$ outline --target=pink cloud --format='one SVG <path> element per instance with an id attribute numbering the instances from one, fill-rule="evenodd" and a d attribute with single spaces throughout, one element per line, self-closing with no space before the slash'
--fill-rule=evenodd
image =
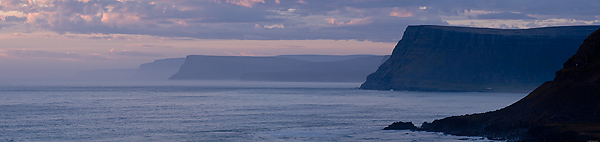
<path id="1" fill-rule="evenodd" d="M 298 0 L 297 3 L 304 4 L 309 4 L 304 0 Z"/>
<path id="2" fill-rule="evenodd" d="M 87 22 L 92 22 L 94 18 L 94 16 L 90 15 L 79 15 L 79 17 Z"/>
<path id="3" fill-rule="evenodd" d="M 448 19 L 470 19 L 482 14 L 470 13 L 465 11 L 508 11 L 530 17 L 536 14 L 541 17 L 533 17 L 540 20 L 557 19 L 594 20 L 585 24 L 596 22 L 600 17 L 597 13 L 589 12 L 595 10 L 593 4 L 580 4 L 566 2 L 546 3 L 533 2 L 529 3 L 520 3 L 524 9 L 520 8 L 511 1 L 497 2 L 501 5 L 489 7 L 485 2 L 460 3 L 438 0 L 434 2 L 426 1 L 415 1 L 407 2 L 395 0 L 235 0 L 0 0 L 0 17 L 1 21 L 0 28 L 11 34 L 15 32 L 21 33 L 50 32 L 54 32 L 60 35 L 87 34 L 96 36 L 117 34 L 134 35 L 144 35 L 174 38 L 209 39 L 246 39 L 257 40 L 268 39 L 279 40 L 294 39 L 298 40 L 309 39 L 341 39 L 372 40 L 390 42 L 395 42 L 407 25 L 422 24 L 446 25 Z M 539 7 L 539 4 L 550 5 L 563 4 L 555 9 L 535 9 L 530 7 Z M 554 15 L 555 11 L 563 11 L 577 8 L 581 10 Z M 101 38 L 106 40 L 115 38 Z M 273 30 L 267 27 L 278 29 Z"/>
<path id="4" fill-rule="evenodd" d="M 39 19 L 43 19 L 44 15 L 43 17 L 40 13 L 28 13 L 27 16 L 26 22 L 30 24 L 36 24 L 37 20 Z"/>
<path id="5" fill-rule="evenodd" d="M 8 50 L 4 50 L 0 49 L 0 56 L 5 57 L 9 57 L 8 54 L 4 53 Z"/>
<path id="6" fill-rule="evenodd" d="M 263 0 L 226 0 L 227 3 L 230 3 L 242 6 L 248 7 L 252 8 L 251 7 L 257 3 L 263 3 L 264 5 L 265 1 Z"/>
<path id="7" fill-rule="evenodd" d="M 173 46 L 164 45 L 160 45 L 146 44 L 128 44 L 127 47 L 143 48 L 173 48 Z"/>
<path id="8" fill-rule="evenodd" d="M 25 36 L 20 33 L 16 33 L 12 34 L 12 37 L 24 38 Z"/>
<path id="9" fill-rule="evenodd" d="M 123 26 L 136 24 L 140 22 L 141 20 L 142 19 L 135 14 L 133 13 L 115 13 L 109 12 L 111 13 L 103 13 L 101 20 L 102 22 L 103 23 L 108 26 L 123 25 Z"/>
<path id="10" fill-rule="evenodd" d="M 162 55 L 160 54 L 150 53 L 146 53 L 137 51 L 121 50 L 116 50 L 113 48 L 109 50 L 109 53 L 115 55 L 121 56 L 134 57 L 162 57 Z"/>
<path id="11" fill-rule="evenodd" d="M 326 18 L 325 21 L 326 19 L 327 23 L 332 24 L 336 24 L 336 20 L 338 19 L 332 18 Z"/>
<path id="12" fill-rule="evenodd" d="M 373 22 L 370 17 L 365 17 L 367 18 L 358 18 L 352 19 L 349 21 L 339 21 L 338 19 L 334 18 L 327 18 L 324 20 L 326 20 L 328 24 L 338 26 L 348 26 L 361 25 L 365 25 L 369 24 Z"/>
<path id="13" fill-rule="evenodd" d="M 261 57 L 270 56 L 274 56 L 273 54 L 265 53 L 260 53 L 248 51 L 244 51 L 242 52 L 228 52 L 224 53 L 227 54 L 229 56 L 250 56 Z"/>
<path id="14" fill-rule="evenodd" d="M 100 54 L 96 53 L 86 54 L 78 54 L 74 52 L 66 51 L 61 52 L 53 51 L 40 50 L 20 49 L 0 50 L 0 57 L 10 58 L 17 59 L 37 59 L 52 60 L 75 61 L 96 61 L 113 60 L 121 58 L 155 58 L 162 57 L 162 54 L 149 53 L 136 51 L 126 50 L 115 50 L 114 48 L 110 49 L 108 53 L 104 53 Z"/>
<path id="15" fill-rule="evenodd" d="M 414 14 L 410 11 L 404 8 L 402 8 L 394 7 L 392 11 L 389 16 L 400 17 L 412 17 L 413 15 Z"/>
<path id="16" fill-rule="evenodd" d="M 81 58 L 81 56 L 77 54 L 75 54 L 71 52 L 64 52 L 62 53 L 58 52 L 54 52 L 39 50 L 18 49 L 14 49 L 16 50 L 0 50 L 0 55 L 5 57 L 14 58 L 31 58 L 48 59 L 67 60 L 72 61 L 76 61 L 76 60 Z"/>
<path id="17" fill-rule="evenodd" d="M 0 3 L 0 7 L 1 6 L 3 11 L 11 11 L 13 10 L 18 11 L 24 9 L 25 9 L 30 5 L 32 5 L 29 2 L 20 0 L 4 0 Z"/>

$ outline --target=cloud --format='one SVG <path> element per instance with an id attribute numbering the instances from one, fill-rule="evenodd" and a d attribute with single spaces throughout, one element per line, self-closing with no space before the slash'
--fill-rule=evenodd
<path id="1" fill-rule="evenodd" d="M 264 5 L 265 1 L 263 0 L 226 0 L 227 3 L 230 3 L 242 6 L 248 7 L 252 8 L 251 7 L 254 5 L 258 3 L 263 3 Z"/>
<path id="2" fill-rule="evenodd" d="M 273 56 L 272 54 L 266 53 L 259 53 L 247 51 L 243 51 L 245 52 L 234 53 L 230 52 L 226 53 L 231 56 Z"/>
<path id="3" fill-rule="evenodd" d="M 325 19 L 328 23 L 332 25 L 341 27 L 342 26 L 346 26 L 363 25 L 367 25 L 373 22 L 370 17 L 365 17 L 367 18 L 361 18 L 351 19 L 348 21 L 343 21 L 333 18 L 329 18 Z"/>
<path id="4" fill-rule="evenodd" d="M 110 50 L 109 53 L 113 55 L 123 56 L 130 57 L 160 57 L 164 56 L 162 54 L 148 53 L 141 52 L 137 51 L 121 50 L 120 51 L 116 50 L 114 48 Z"/>
<path id="5" fill-rule="evenodd" d="M 9 58 L 24 59 L 48 59 L 55 60 L 78 61 L 94 61 L 113 60 L 121 57 L 138 58 L 153 58 L 162 57 L 162 54 L 148 53 L 140 52 L 138 51 L 120 50 L 111 49 L 108 53 L 102 54 L 79 54 L 71 52 L 56 52 L 40 50 L 16 49 L 11 50 L 0 50 L 0 56 Z"/>
<path id="6" fill-rule="evenodd" d="M 495 0 L 485 1 L 475 0 L 453 1 L 439 0 L 417 1 L 393 0 L 270 0 L 36 0 L 5 0 L 0 3 L 0 15 L 3 19 L 0 27 L 22 25 L 27 31 L 19 32 L 40 32 L 51 31 L 61 34 L 71 33 L 78 34 L 99 34 L 108 35 L 117 34 L 146 35 L 173 38 L 223 39 L 274 40 L 332 39 L 337 40 L 367 40 L 393 42 L 398 39 L 406 25 L 419 24 L 437 24 L 446 25 L 453 20 L 497 19 L 501 22 L 505 20 L 534 20 L 565 19 L 598 21 L 597 9 L 600 4 L 598 0 L 576 0 L 572 1 L 554 0 Z M 511 23 L 495 23 L 496 27 L 512 28 Z M 473 13 L 473 11 L 483 11 L 488 13 Z M 8 15 L 9 12 L 18 14 Z M 507 26 L 496 26 L 502 24 Z"/>
<path id="7" fill-rule="evenodd" d="M 507 12 L 504 12 L 500 13 L 493 13 L 483 14 L 477 15 L 477 19 L 536 19 L 534 18 L 523 14 L 517 13 Z"/>
<path id="8" fill-rule="evenodd" d="M 412 17 L 413 15 L 413 13 L 412 12 L 407 10 L 407 9 L 395 7 L 394 9 L 393 7 L 393 10 L 390 14 L 390 16 L 399 17 Z"/>
<path id="9" fill-rule="evenodd" d="M 72 59 L 81 58 L 81 56 L 80 55 L 68 52 L 62 53 L 55 52 L 51 52 L 39 50 L 30 50 L 22 49 L 19 49 L 15 50 L 6 50 L 0 51 L 1 52 L 3 56 L 7 57 L 20 58 L 42 58 L 61 59 Z"/>
<path id="10" fill-rule="evenodd" d="M 517 28 L 521 29 L 526 28 L 533 28 L 540 27 L 557 26 L 580 25 L 597 25 L 600 21 L 587 21 L 583 20 L 563 19 L 552 19 L 538 20 L 540 19 L 532 20 L 512 20 L 507 20 L 454 20 L 448 21 L 450 24 L 455 25 L 475 27 L 483 27 L 498 28 L 513 29 Z"/>
<path id="11" fill-rule="evenodd" d="M 262 27 L 270 29 L 277 28 L 284 28 L 286 27 L 282 24 L 276 24 L 272 25 L 265 25 Z"/>
<path id="12" fill-rule="evenodd" d="M 83 55 L 71 52 L 56 52 L 40 50 L 17 49 L 13 49 L 11 50 L 0 50 L 0 56 L 9 58 L 18 59 L 33 59 L 52 60 L 75 61 L 97 61 L 110 60 L 110 57 L 108 57 L 101 55 L 97 54 Z"/>
<path id="13" fill-rule="evenodd" d="M 25 17 L 9 16 L 2 15 L 1 17 L 0 15 L 0 20 L 3 22 L 11 23 L 18 22 L 22 22 L 26 21 L 27 18 Z"/>
<path id="14" fill-rule="evenodd" d="M 147 48 L 173 48 L 173 46 L 158 45 L 144 44 L 130 44 L 126 46 L 131 47 Z"/>
<path id="15" fill-rule="evenodd" d="M 3 15 L 0 15 L 0 29 L 4 27 L 8 27 L 13 26 L 18 24 L 22 24 L 28 18 L 24 17 L 10 16 Z"/>

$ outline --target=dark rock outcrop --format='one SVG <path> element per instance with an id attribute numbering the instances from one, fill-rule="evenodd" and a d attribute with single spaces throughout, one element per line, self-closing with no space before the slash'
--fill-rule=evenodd
<path id="1" fill-rule="evenodd" d="M 575 55 L 568 59 L 563 68 L 557 72 L 554 80 L 544 83 L 524 98 L 509 106 L 496 111 L 484 113 L 450 117 L 423 124 L 420 130 L 439 132 L 457 135 L 476 136 L 483 136 L 494 139 L 505 139 L 517 141 L 563 141 L 586 140 L 600 139 L 600 28 L 588 37 L 580 47 Z"/>
<path id="2" fill-rule="evenodd" d="M 411 122 L 406 122 L 398 121 L 400 122 L 395 122 L 387 127 L 386 127 L 382 130 L 417 130 L 417 127 Z"/>
<path id="3" fill-rule="evenodd" d="M 544 82 L 552 79 L 555 71 L 561 68 L 561 64 L 577 51 L 577 47 L 586 36 L 600 26 L 573 26 L 527 29 L 496 29 L 438 26 L 424 25 L 426 26 L 409 26 L 406 30 L 403 37 L 396 46 L 389 60 L 382 64 L 376 72 L 369 75 L 360 88 L 371 90 L 391 90 L 436 91 L 530 91 Z"/>

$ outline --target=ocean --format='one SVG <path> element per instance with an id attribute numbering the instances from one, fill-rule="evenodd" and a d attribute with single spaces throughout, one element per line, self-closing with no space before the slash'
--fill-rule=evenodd
<path id="1" fill-rule="evenodd" d="M 103 81 L 99 82 L 71 81 L 26 81 L 14 82 L 6 81 L 0 83 L 0 141 L 491 141 L 484 138 L 446 135 L 441 133 L 423 132 L 415 132 L 407 130 L 381 130 L 395 121 L 409 121 L 419 125 L 423 122 L 428 122 L 450 116 L 491 111 L 510 105 L 528 94 L 526 93 L 439 92 L 382 91 L 364 90 L 356 89 L 361 83 L 325 83 L 305 82 L 301 83 L 281 82 L 196 81 Z"/>

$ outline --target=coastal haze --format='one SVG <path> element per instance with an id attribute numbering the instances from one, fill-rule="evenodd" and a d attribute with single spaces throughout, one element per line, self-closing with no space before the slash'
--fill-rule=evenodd
<path id="1" fill-rule="evenodd" d="M 439 0 L 417 1 L 381 0 L 89 0 L 0 0 L 0 98 L 0 141 L 452 141 L 587 140 L 600 138 L 600 113 L 597 108 L 600 61 L 600 27 L 599 0 L 533 0 L 451 1 Z"/>

